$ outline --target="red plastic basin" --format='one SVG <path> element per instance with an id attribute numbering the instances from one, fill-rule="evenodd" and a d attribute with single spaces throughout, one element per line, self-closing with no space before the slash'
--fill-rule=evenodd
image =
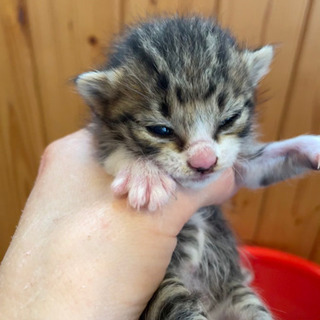
<path id="1" fill-rule="evenodd" d="M 241 249 L 243 265 L 254 272 L 254 278 L 251 285 L 267 304 L 277 320 L 320 320 L 320 266 L 314 264 L 301 258 L 289 254 L 266 248 L 246 246 Z"/>

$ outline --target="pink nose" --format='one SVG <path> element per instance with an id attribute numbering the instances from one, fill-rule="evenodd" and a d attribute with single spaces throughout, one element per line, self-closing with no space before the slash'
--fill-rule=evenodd
<path id="1" fill-rule="evenodd" d="M 188 159 L 188 165 L 192 168 L 199 172 L 204 173 L 210 171 L 216 164 L 218 159 L 211 147 L 205 146 L 201 146 L 198 150 L 194 150 Z"/>

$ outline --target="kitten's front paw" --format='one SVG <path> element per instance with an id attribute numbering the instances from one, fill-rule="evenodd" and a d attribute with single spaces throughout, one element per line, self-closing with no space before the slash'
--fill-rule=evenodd
<path id="1" fill-rule="evenodd" d="M 175 192 L 176 184 L 172 178 L 150 161 L 138 160 L 126 168 L 120 171 L 115 178 L 111 186 L 115 194 L 119 196 L 127 194 L 129 203 L 132 207 L 138 210 L 143 207 L 147 207 L 151 212 L 158 209 L 168 202 L 169 198 Z"/>
<path id="2" fill-rule="evenodd" d="M 320 170 L 320 136 L 315 136 L 309 135 L 311 136 L 303 136 L 299 137 L 300 141 L 299 139 L 298 151 L 302 154 L 307 158 L 309 162 L 309 166 L 311 166 L 311 169 L 316 170 Z"/>

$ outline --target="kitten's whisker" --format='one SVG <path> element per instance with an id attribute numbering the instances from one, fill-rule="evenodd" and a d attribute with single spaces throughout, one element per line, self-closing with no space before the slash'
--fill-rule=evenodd
<path id="1" fill-rule="evenodd" d="M 236 161 L 242 164 L 249 165 L 251 160 L 255 158 L 257 156 L 255 155 L 251 155 L 253 156 L 246 157 L 238 156 L 237 160 L 239 161 Z"/>
<path id="2" fill-rule="evenodd" d="M 241 164 L 247 165 L 251 162 L 246 158 L 238 158 L 238 161 L 237 162 Z"/>
<path id="3" fill-rule="evenodd" d="M 235 173 L 240 177 L 243 182 L 244 180 L 244 178 L 240 171 L 236 168 L 237 167 L 233 165 L 232 167 Z"/>

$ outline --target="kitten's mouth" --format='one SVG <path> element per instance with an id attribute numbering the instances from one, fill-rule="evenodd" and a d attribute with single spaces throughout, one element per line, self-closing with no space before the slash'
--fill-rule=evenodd
<path id="1" fill-rule="evenodd" d="M 206 182 L 209 182 L 215 179 L 216 173 L 210 173 L 208 174 L 201 174 L 188 177 L 181 178 L 176 179 L 177 181 L 178 182 L 183 185 L 189 185 Z"/>
<path id="2" fill-rule="evenodd" d="M 213 176 L 213 173 L 209 174 L 206 174 L 197 176 L 190 178 L 190 181 L 195 182 L 201 182 L 205 181 L 209 179 Z"/>
<path id="3" fill-rule="evenodd" d="M 184 187 L 197 188 L 205 186 L 210 183 L 219 178 L 223 170 L 218 170 L 211 173 L 202 174 L 198 174 L 191 176 L 180 178 L 174 179 Z"/>

